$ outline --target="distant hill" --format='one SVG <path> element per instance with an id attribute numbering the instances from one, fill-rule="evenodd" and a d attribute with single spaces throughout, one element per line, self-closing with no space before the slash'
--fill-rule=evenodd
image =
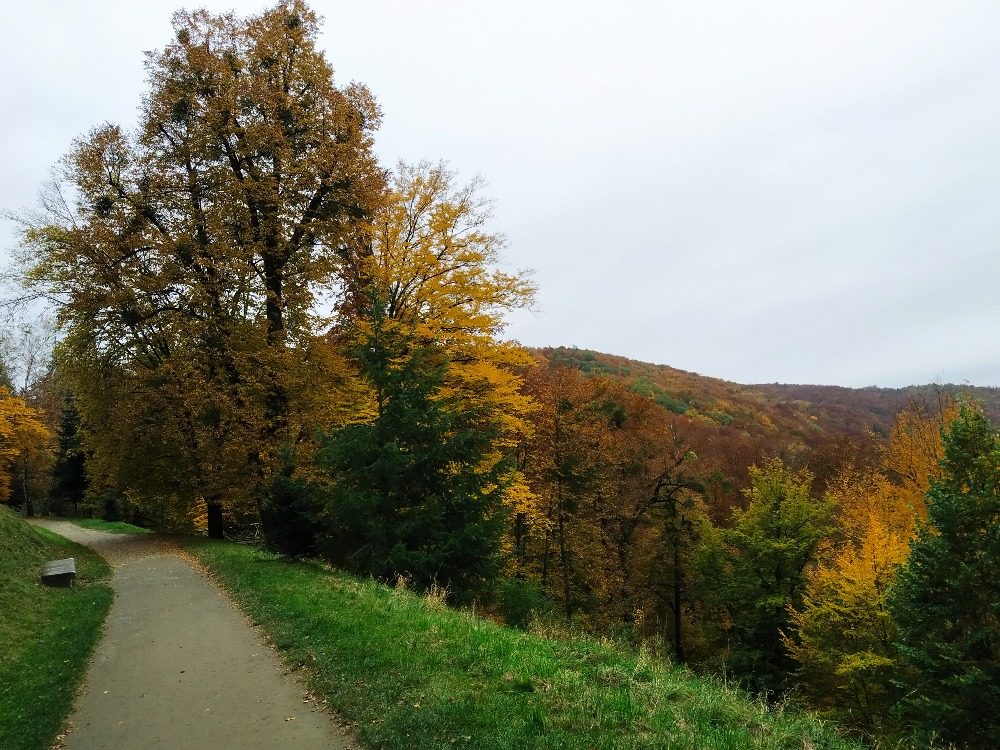
<path id="1" fill-rule="evenodd" d="M 857 389 L 835 386 L 772 384 L 742 385 L 677 369 L 669 366 L 641 362 L 614 355 L 573 348 L 559 347 L 532 349 L 536 357 L 553 365 L 574 368 L 593 376 L 601 375 L 622 382 L 634 391 L 648 396 L 675 413 L 751 432 L 774 429 L 812 445 L 821 435 L 840 434 L 859 438 L 870 431 L 886 435 L 897 412 L 915 401 L 934 405 L 940 398 L 965 394 L 982 401 L 996 424 L 1000 424 L 1000 389 L 948 384 L 913 386 L 899 389 L 870 387 Z"/>
<path id="2" fill-rule="evenodd" d="M 755 384 L 749 387 L 778 398 L 809 404 L 810 408 L 828 413 L 833 423 L 837 423 L 839 414 L 846 420 L 848 415 L 865 415 L 875 425 L 884 428 L 891 424 L 893 417 L 900 409 L 913 402 L 932 404 L 942 398 L 967 396 L 983 403 L 995 424 L 1000 425 L 1000 388 L 949 384 L 933 384 L 912 386 L 897 389 L 872 387 L 856 389 L 834 386 L 775 384 Z"/>

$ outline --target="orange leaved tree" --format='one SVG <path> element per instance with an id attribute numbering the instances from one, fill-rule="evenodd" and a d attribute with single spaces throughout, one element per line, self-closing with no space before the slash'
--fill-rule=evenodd
<path id="1" fill-rule="evenodd" d="M 800 687 L 812 705 L 868 732 L 877 731 L 887 719 L 889 708 L 898 698 L 891 679 L 898 671 L 898 659 L 893 644 L 895 629 L 885 600 L 896 579 L 898 567 L 906 562 L 918 521 L 927 515 L 925 495 L 933 479 L 940 476 L 940 461 L 944 455 L 942 431 L 958 413 L 958 404 L 947 400 L 934 409 L 914 403 L 897 414 L 887 442 L 880 450 L 880 468 L 861 470 L 848 466 L 829 482 L 826 497 L 834 503 L 840 533 L 811 574 L 802 606 L 793 612 L 785 642 L 799 666 Z"/>
<path id="2" fill-rule="evenodd" d="M 380 110 L 364 86 L 335 87 L 331 67 L 318 47 L 319 19 L 301 0 L 288 0 L 247 19 L 201 10 L 174 14 L 172 42 L 147 56 L 148 87 L 136 133 L 103 124 L 75 141 L 36 214 L 24 216 L 25 278 L 35 293 L 56 303 L 64 338 L 59 352 L 79 408 L 97 485 L 113 485 L 139 503 L 176 505 L 182 515 L 201 495 L 207 503 L 209 534 L 220 537 L 224 510 L 253 512 L 280 447 L 312 427 L 304 410 L 321 375 L 317 353 L 327 322 L 316 316 L 317 303 L 338 285 L 354 229 L 381 201 L 383 176 L 372 153 L 371 133 L 380 121 Z"/>
<path id="3" fill-rule="evenodd" d="M 12 472 L 19 460 L 32 453 L 52 450 L 53 435 L 43 423 L 38 413 L 26 405 L 22 399 L 11 394 L 7 388 L 0 386 L 0 500 L 17 504 L 19 499 L 10 497 L 12 484 Z M 31 515 L 30 498 L 24 497 L 25 511 Z"/>

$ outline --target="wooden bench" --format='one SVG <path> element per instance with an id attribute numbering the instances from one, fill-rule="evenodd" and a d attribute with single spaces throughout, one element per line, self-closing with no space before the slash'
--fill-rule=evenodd
<path id="1" fill-rule="evenodd" d="M 51 586 L 68 587 L 72 585 L 76 574 L 75 558 L 68 558 L 66 559 L 49 561 L 44 564 L 42 575 L 42 582 L 47 585 Z"/>

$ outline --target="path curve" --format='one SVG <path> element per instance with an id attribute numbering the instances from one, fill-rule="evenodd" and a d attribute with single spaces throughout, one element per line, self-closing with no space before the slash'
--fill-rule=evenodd
<path id="1" fill-rule="evenodd" d="M 96 550 L 115 568 L 112 583 L 116 596 L 62 745 L 69 750 L 209 750 L 235 748 L 250 750 L 351 750 L 356 747 L 322 708 L 317 706 L 224 594 L 179 553 L 173 541 L 153 535 L 123 535 L 84 529 L 69 522 L 37 519 L 34 523 Z"/>

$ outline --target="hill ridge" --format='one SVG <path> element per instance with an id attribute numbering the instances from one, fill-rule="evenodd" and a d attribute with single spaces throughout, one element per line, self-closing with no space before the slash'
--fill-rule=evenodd
<path id="1" fill-rule="evenodd" d="M 676 413 L 708 418 L 725 426 L 735 423 L 739 425 L 765 417 L 765 422 L 809 438 L 809 432 L 833 432 L 858 437 L 871 431 L 885 435 L 898 411 L 915 402 L 932 404 L 943 397 L 966 395 L 983 403 L 994 422 L 1000 421 L 1000 387 L 934 383 L 896 388 L 873 386 L 858 388 L 836 385 L 769 383 L 744 384 L 680 369 L 666 364 L 655 364 L 586 349 L 560 346 L 528 348 L 536 358 L 553 366 L 563 366 L 577 369 L 589 376 L 601 375 L 622 382 L 636 392 L 644 393 Z"/>

